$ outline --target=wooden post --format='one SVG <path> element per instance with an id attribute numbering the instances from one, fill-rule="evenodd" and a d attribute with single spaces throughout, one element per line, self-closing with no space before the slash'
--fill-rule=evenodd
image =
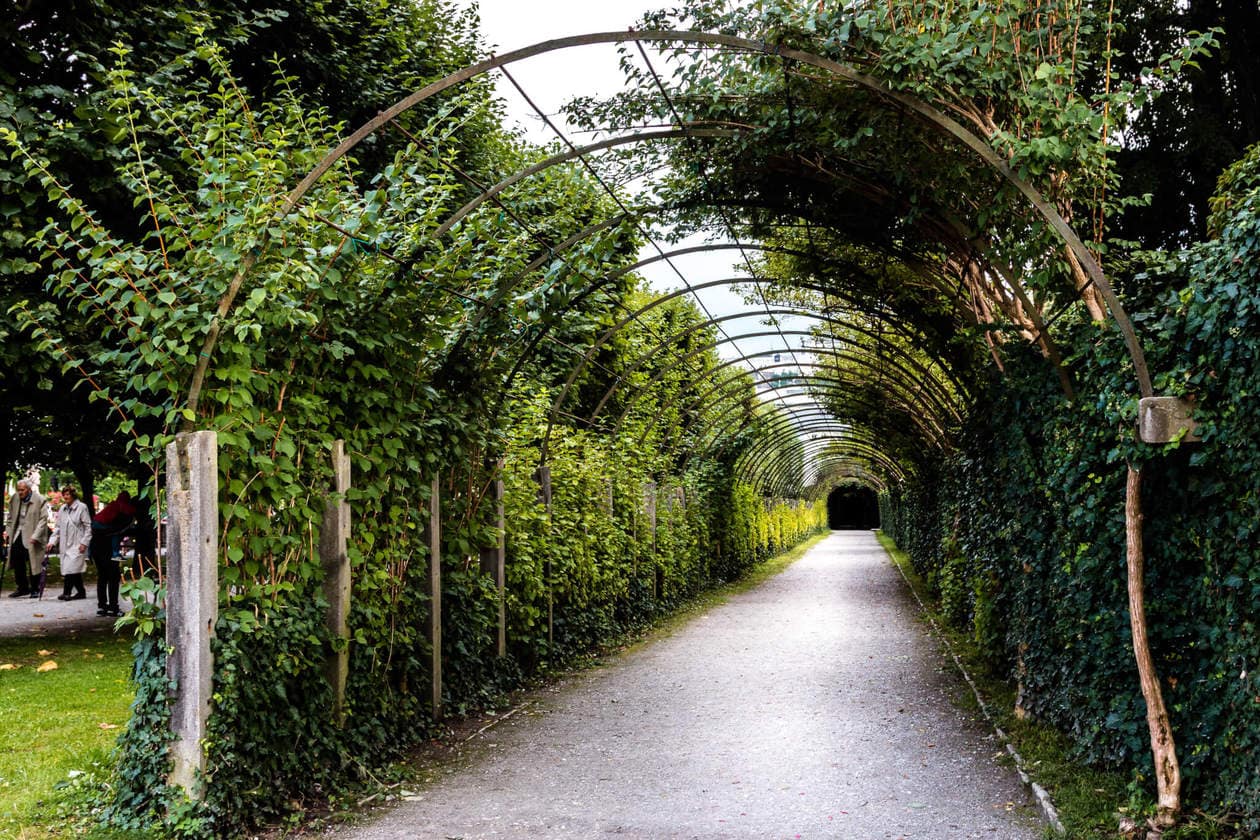
<path id="1" fill-rule="evenodd" d="M 351 572 L 347 549 L 350 526 L 350 506 L 346 496 L 350 486 L 350 459 L 346 453 L 344 440 L 336 440 L 333 445 L 332 460 L 334 477 L 333 492 L 326 498 L 323 522 L 320 532 L 319 552 L 324 574 L 323 591 L 328 604 L 325 623 L 333 646 L 326 659 L 325 673 L 333 694 L 333 714 L 337 727 L 343 727 L 345 720 L 345 696 L 349 659 L 349 640 L 348 619 L 351 595 Z"/>
<path id="2" fill-rule="evenodd" d="M 658 596 L 658 577 L 655 557 L 657 529 L 657 484 L 653 481 L 649 481 L 644 484 L 643 495 L 644 510 L 647 528 L 650 536 L 651 568 L 651 594 L 654 598 Z"/>
<path id="3" fill-rule="evenodd" d="M 440 719 L 442 712 L 442 626 L 441 603 L 441 561 L 440 480 L 436 477 L 432 480 L 429 504 L 429 521 L 427 529 L 429 556 L 429 636 L 431 647 L 431 707 L 434 719 Z"/>
<path id="4" fill-rule="evenodd" d="M 1141 471 L 1129 465 L 1126 492 L 1126 519 L 1128 592 L 1133 646 L 1143 695 L 1147 705 L 1147 718 L 1156 776 L 1158 797 L 1157 826 L 1166 828 L 1175 824 L 1181 809 L 1181 779 L 1172 730 L 1148 641 L 1144 603 L 1144 555 L 1142 535 L 1141 488 Z"/>
<path id="5" fill-rule="evenodd" d="M 496 505 L 496 520 L 497 542 L 496 546 L 480 549 L 480 567 L 483 572 L 491 577 L 495 584 L 498 604 L 498 627 L 496 649 L 496 654 L 499 658 L 506 656 L 506 600 L 505 596 L 506 546 L 505 539 L 506 531 L 504 497 L 505 489 L 503 480 L 499 478 L 493 482 L 492 488 Z M 500 460 L 498 467 L 500 476 L 503 464 Z"/>
<path id="6" fill-rule="evenodd" d="M 539 466 L 535 476 L 539 484 L 539 502 L 545 506 L 549 534 L 551 530 L 552 506 L 552 486 L 550 469 L 548 465 L 544 464 Z M 547 628 L 549 649 L 552 645 L 554 640 L 554 602 L 552 580 L 553 564 L 549 550 L 545 566 L 548 611 Z"/>
<path id="7" fill-rule="evenodd" d="M 217 436 L 214 432 L 181 433 L 166 449 L 167 468 L 168 512 L 166 574 L 167 643 L 169 651 L 166 670 L 173 682 L 170 723 L 173 738 L 170 745 L 172 762 L 168 782 L 196 800 L 204 800 L 205 792 L 200 777 L 205 767 L 204 743 L 210 711 L 214 663 L 210 645 L 217 619 L 218 587 L 218 534 L 219 530 Z"/>

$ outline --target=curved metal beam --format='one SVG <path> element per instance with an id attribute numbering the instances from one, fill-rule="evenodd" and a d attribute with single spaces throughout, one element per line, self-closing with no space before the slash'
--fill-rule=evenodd
<path id="1" fill-rule="evenodd" d="M 591 33 L 551 40 L 489 58 L 427 85 L 379 114 L 351 134 L 317 164 L 289 194 L 274 217 L 282 219 L 294 210 L 314 184 L 337 162 L 366 137 L 425 99 L 492 69 L 541 54 L 572 47 L 603 43 L 642 42 L 667 42 L 710 45 L 780 57 L 822 69 L 840 78 L 861 86 L 917 115 L 943 134 L 954 137 L 1016 188 L 1030 203 L 1067 245 L 1101 294 L 1121 332 L 1131 358 L 1142 397 L 1154 393 L 1142 348 L 1131 322 L 1094 257 L 1064 219 L 1028 180 L 1019 177 L 991 146 L 944 113 L 920 99 L 888 87 L 885 83 L 840 62 L 790 47 L 719 33 L 674 31 Z M 224 321 L 244 281 L 262 253 L 270 247 L 271 237 L 266 233 L 254 251 L 244 256 L 240 266 L 220 299 L 206 335 L 189 385 L 187 429 L 194 425 L 201 389 Z"/>

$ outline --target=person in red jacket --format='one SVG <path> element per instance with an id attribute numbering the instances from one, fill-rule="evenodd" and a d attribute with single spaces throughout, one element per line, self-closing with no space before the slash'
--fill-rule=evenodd
<path id="1" fill-rule="evenodd" d="M 97 513 L 92 522 L 92 535 L 89 552 L 98 572 L 97 598 L 98 602 L 98 616 L 121 616 L 119 604 L 119 585 L 121 577 L 121 569 L 117 553 L 122 531 L 132 523 L 136 514 L 136 508 L 127 491 L 122 491 L 114 501 L 108 504 Z"/>

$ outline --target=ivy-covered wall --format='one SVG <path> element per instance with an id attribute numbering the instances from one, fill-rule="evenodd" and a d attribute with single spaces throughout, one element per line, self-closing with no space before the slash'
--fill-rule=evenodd
<path id="1" fill-rule="evenodd" d="M 1041 359 L 1028 358 L 991 386 L 952 460 L 883 498 L 886 527 L 939 589 L 946 613 L 957 626 L 973 629 L 993 659 L 1024 680 L 1026 709 L 1072 734 L 1087 759 L 1152 775 L 1145 710 L 1132 653 L 1125 585 L 1124 493 L 1126 462 L 1142 464 L 1148 627 L 1164 694 L 1172 716 L 1188 803 L 1214 813 L 1240 814 L 1249 830 L 1260 828 L 1260 542 L 1260 441 L 1260 260 L 1260 146 L 1222 177 L 1212 239 L 1179 254 L 1155 257 L 1126 287 L 1156 379 L 1156 391 L 1194 398 L 1202 442 L 1152 447 L 1136 443 L 1136 392 L 1117 337 L 1085 325 L 1071 338 L 1079 398 L 1070 405 L 1056 391 Z"/>

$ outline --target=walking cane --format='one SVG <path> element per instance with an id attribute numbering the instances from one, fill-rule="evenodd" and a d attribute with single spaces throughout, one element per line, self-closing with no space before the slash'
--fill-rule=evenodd
<path id="1" fill-rule="evenodd" d="M 46 555 L 41 564 L 41 570 L 38 579 L 38 599 L 41 600 L 44 593 L 46 582 L 48 567 L 48 561 Z"/>

